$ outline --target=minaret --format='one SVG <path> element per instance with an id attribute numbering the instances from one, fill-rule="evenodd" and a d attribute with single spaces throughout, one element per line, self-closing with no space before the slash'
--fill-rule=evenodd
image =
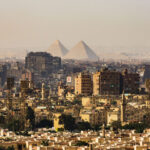
<path id="1" fill-rule="evenodd" d="M 124 93 L 124 91 L 122 95 L 121 108 L 121 116 L 120 121 L 121 119 L 121 123 L 122 125 L 125 121 L 125 115 L 126 103 L 126 99 Z"/>
<path id="2" fill-rule="evenodd" d="M 42 89 L 41 94 L 42 98 L 40 99 L 44 100 L 45 98 L 45 85 L 46 84 L 42 83 Z"/>
<path id="3" fill-rule="evenodd" d="M 105 124 L 103 124 L 102 129 L 102 137 L 105 138 Z"/>
<path id="4" fill-rule="evenodd" d="M 49 90 L 49 95 L 48 97 L 50 100 L 51 96 L 51 87 Z"/>

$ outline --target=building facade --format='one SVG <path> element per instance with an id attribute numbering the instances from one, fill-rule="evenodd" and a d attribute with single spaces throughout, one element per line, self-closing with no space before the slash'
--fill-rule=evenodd
<path id="1" fill-rule="evenodd" d="M 139 93 L 139 89 L 140 79 L 139 74 L 135 73 L 129 73 L 127 70 L 127 68 L 122 74 L 122 78 L 121 83 L 122 89 L 121 90 L 125 92 L 123 93 L 134 94 L 138 94 Z"/>
<path id="2" fill-rule="evenodd" d="M 120 73 L 115 71 L 111 71 L 107 69 L 105 69 L 99 72 L 96 72 L 93 76 L 93 95 L 119 95 L 121 93 L 120 88 L 120 83 L 121 75 Z"/>
<path id="3" fill-rule="evenodd" d="M 0 86 L 3 86 L 6 80 L 7 76 L 7 69 L 6 65 L 0 65 Z"/>
<path id="4" fill-rule="evenodd" d="M 49 54 L 50 53 L 42 52 L 30 52 L 26 57 L 25 61 L 25 65 L 26 69 L 28 69 L 33 72 L 37 72 L 43 74 L 48 74 L 52 72 L 54 72 L 61 67 L 61 58 L 57 57 L 54 57 Z"/>
<path id="5" fill-rule="evenodd" d="M 93 95 L 118 95 L 122 93 L 124 90 L 124 93 L 133 94 L 138 94 L 139 92 L 139 83 L 140 81 L 139 74 L 135 73 L 128 73 L 128 72 L 126 69 L 125 71 L 121 73 L 116 71 L 112 71 L 107 69 L 105 69 L 98 72 L 97 71 L 94 75 L 93 73 Z"/>
<path id="6" fill-rule="evenodd" d="M 93 90 L 92 86 L 93 88 L 92 84 L 92 80 L 91 75 L 87 72 L 81 72 L 83 73 L 79 73 L 75 78 L 75 94 L 78 95 L 84 95 L 85 96 L 92 95 L 92 88 Z"/>

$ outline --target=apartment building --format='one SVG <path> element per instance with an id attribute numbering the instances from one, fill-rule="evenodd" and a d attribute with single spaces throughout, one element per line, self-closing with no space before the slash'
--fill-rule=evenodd
<path id="1" fill-rule="evenodd" d="M 75 94 L 78 95 L 84 95 L 85 96 L 92 95 L 92 88 L 93 90 L 92 85 L 92 80 L 91 75 L 87 72 L 82 72 L 78 74 L 75 78 Z"/>
<path id="2" fill-rule="evenodd" d="M 120 81 L 121 75 L 120 73 L 115 71 L 111 71 L 107 69 L 104 69 L 99 72 L 96 72 L 93 76 L 93 95 L 119 95 L 121 93 L 120 88 L 121 90 L 120 85 Z"/>

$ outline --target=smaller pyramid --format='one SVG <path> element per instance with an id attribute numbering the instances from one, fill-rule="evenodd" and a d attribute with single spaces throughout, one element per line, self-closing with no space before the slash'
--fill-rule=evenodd
<path id="1" fill-rule="evenodd" d="M 94 61 L 98 61 L 99 59 L 99 58 L 94 52 L 84 41 L 80 41 L 77 45 L 70 50 L 64 57 L 66 59 L 82 60 Z"/>
<path id="2" fill-rule="evenodd" d="M 48 48 L 47 52 L 53 55 L 54 56 L 62 57 L 67 54 L 68 51 L 66 47 L 65 49 L 65 46 L 58 40 L 57 40 Z"/>

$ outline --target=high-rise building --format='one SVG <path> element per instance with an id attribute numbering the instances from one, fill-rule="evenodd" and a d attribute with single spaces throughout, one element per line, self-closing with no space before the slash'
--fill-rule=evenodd
<path id="1" fill-rule="evenodd" d="M 138 94 L 139 92 L 139 85 L 140 79 L 139 74 L 135 73 L 129 73 L 127 69 L 124 71 L 123 70 L 121 83 L 122 89 L 123 92 L 124 90 L 124 93 L 134 94 Z"/>
<path id="2" fill-rule="evenodd" d="M 93 74 L 93 95 L 100 95 L 100 72 L 97 72 Z"/>
<path id="3" fill-rule="evenodd" d="M 28 69 L 33 72 L 37 72 L 43 74 L 47 74 L 53 72 L 61 67 L 61 58 L 57 57 L 54 57 L 49 54 L 50 53 L 42 52 L 30 52 L 26 57 L 25 61 L 25 65 L 26 69 Z"/>
<path id="4" fill-rule="evenodd" d="M 0 86 L 3 86 L 6 80 L 7 76 L 7 69 L 6 65 L 0 65 Z"/>
<path id="5" fill-rule="evenodd" d="M 91 75 L 87 72 L 82 72 L 78 74 L 75 78 L 75 94 L 80 95 L 89 96 L 87 95 L 92 95 L 92 88 L 93 90 L 92 85 L 92 80 Z"/>
<path id="6" fill-rule="evenodd" d="M 142 75 L 143 73 L 142 78 L 142 83 L 145 83 L 146 79 L 150 79 L 150 65 L 144 65 Z"/>
<path id="7" fill-rule="evenodd" d="M 21 78 L 23 80 L 35 81 L 34 80 L 34 73 L 30 72 L 32 71 L 26 70 L 22 73 Z"/>
<path id="8" fill-rule="evenodd" d="M 93 95 L 119 95 L 121 93 L 120 88 L 120 81 L 121 75 L 120 73 L 115 71 L 111 71 L 107 69 L 104 69 L 99 72 L 96 72 L 93 76 Z"/>
<path id="9" fill-rule="evenodd" d="M 126 70 L 122 73 L 116 71 L 112 71 L 107 69 L 104 69 L 99 72 L 94 73 L 93 76 L 93 95 L 118 95 L 122 93 L 124 91 L 126 93 L 133 94 L 137 94 L 139 91 L 139 74 L 135 73 L 128 73 L 128 71 Z"/>

